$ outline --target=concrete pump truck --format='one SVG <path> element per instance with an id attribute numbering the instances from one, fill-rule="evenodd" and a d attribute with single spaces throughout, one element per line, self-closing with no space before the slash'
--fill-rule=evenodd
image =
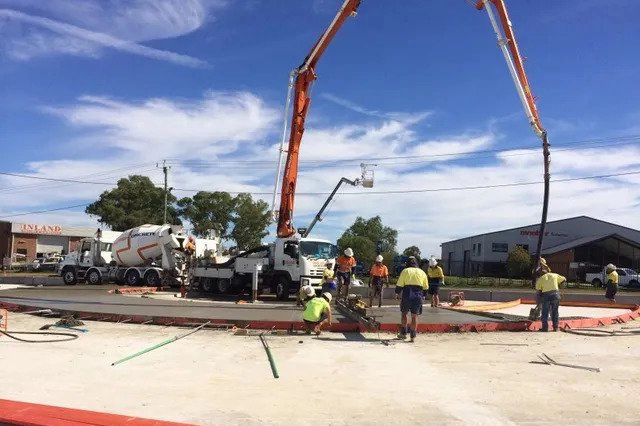
<path id="1" fill-rule="evenodd" d="M 258 280 L 259 292 L 274 292 L 278 299 L 284 300 L 304 285 L 310 285 L 319 291 L 322 284 L 322 273 L 327 262 L 334 263 L 337 252 L 336 246 L 329 241 L 299 236 L 293 224 L 294 201 L 298 174 L 299 152 L 311 98 L 310 91 L 312 84 L 316 78 L 315 68 L 322 55 L 348 17 L 355 15 L 361 0 L 345 0 L 331 23 L 318 40 L 300 66 L 291 73 L 291 80 L 295 78 L 293 99 L 293 109 L 286 161 L 284 169 L 279 210 L 277 217 L 277 239 L 269 244 L 251 249 L 222 263 L 206 262 L 199 262 L 190 269 L 190 286 L 219 293 L 238 293 L 251 288 L 253 275 L 259 271 Z"/>

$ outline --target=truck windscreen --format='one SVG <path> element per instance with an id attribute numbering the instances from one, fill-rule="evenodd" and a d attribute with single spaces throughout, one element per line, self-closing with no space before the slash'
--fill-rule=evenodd
<path id="1" fill-rule="evenodd" d="M 337 247 L 329 242 L 309 241 L 300 241 L 300 253 L 304 256 L 310 258 L 321 259 L 328 259 L 335 258 L 337 254 Z"/>

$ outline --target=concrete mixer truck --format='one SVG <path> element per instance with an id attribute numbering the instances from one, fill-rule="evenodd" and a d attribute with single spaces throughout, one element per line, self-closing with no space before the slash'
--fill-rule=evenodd
<path id="1" fill-rule="evenodd" d="M 73 285 L 80 281 L 85 281 L 90 284 L 97 284 L 113 282 L 120 284 L 137 285 L 143 283 L 150 286 L 161 286 L 179 287 L 186 274 L 187 255 L 183 252 L 186 238 L 179 226 L 147 224 L 121 232 L 97 230 L 95 237 L 81 239 L 79 249 L 66 256 L 60 267 L 60 273 L 65 284 Z"/>

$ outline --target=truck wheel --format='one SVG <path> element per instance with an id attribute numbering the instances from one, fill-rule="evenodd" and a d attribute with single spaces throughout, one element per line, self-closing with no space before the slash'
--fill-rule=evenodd
<path id="1" fill-rule="evenodd" d="M 289 294 L 290 284 L 289 280 L 284 277 L 280 277 L 276 278 L 275 293 L 278 300 L 286 300 L 289 298 Z"/>
<path id="2" fill-rule="evenodd" d="M 125 272 L 125 270 L 118 268 L 115 273 L 115 280 L 114 280 L 116 284 L 121 285 L 125 284 L 124 276 Z"/>
<path id="3" fill-rule="evenodd" d="M 640 287 L 640 283 L 636 280 L 631 280 L 628 285 L 628 287 L 632 288 L 636 288 Z"/>
<path id="4" fill-rule="evenodd" d="M 137 286 L 140 280 L 140 275 L 138 271 L 134 269 L 127 271 L 124 278 L 126 284 L 132 286 Z"/>
<path id="5" fill-rule="evenodd" d="M 64 268 L 62 272 L 62 275 L 63 281 L 65 285 L 73 285 L 77 284 L 77 275 L 74 269 L 72 268 Z"/>
<path id="6" fill-rule="evenodd" d="M 100 285 L 102 280 L 102 278 L 100 272 L 96 269 L 92 269 L 87 272 L 86 276 L 86 280 L 88 284 L 93 285 Z"/>
<path id="7" fill-rule="evenodd" d="M 212 293 L 214 289 L 214 285 L 213 280 L 212 278 L 205 278 L 201 280 L 200 288 L 203 292 L 208 293 Z"/>
<path id="8" fill-rule="evenodd" d="M 592 285 L 597 288 L 602 287 L 602 282 L 601 280 L 596 278 L 592 281 Z"/>
<path id="9" fill-rule="evenodd" d="M 220 294 L 226 294 L 230 291 L 231 285 L 230 280 L 226 279 L 218 279 L 215 286 L 215 291 Z"/>
<path id="10" fill-rule="evenodd" d="M 144 281 L 146 285 L 154 287 L 157 287 L 161 285 L 161 279 L 159 274 L 158 271 L 154 270 L 150 270 L 145 274 L 144 279 Z"/>

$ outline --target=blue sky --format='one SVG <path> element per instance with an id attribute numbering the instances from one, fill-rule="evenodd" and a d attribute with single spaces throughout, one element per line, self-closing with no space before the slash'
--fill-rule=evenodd
<path id="1" fill-rule="evenodd" d="M 270 202 L 288 73 L 300 63 L 340 6 L 341 0 L 162 0 L 156 1 L 0 0 L 0 137 L 4 148 L 0 171 L 46 177 L 108 182 L 138 172 L 162 181 L 154 162 L 171 158 L 171 185 L 181 189 L 244 191 L 254 192 Z M 529 128 L 485 11 L 480 13 L 463 0 L 390 2 L 363 0 L 357 17 L 348 19 L 320 62 L 302 151 L 299 193 L 330 191 L 341 176 L 358 177 L 360 160 L 378 163 L 374 192 L 498 184 L 541 180 L 541 159 L 538 151 L 478 152 L 537 146 L 538 141 Z M 633 0 L 592 1 L 511 1 L 507 3 L 540 114 L 554 147 L 597 138 L 603 141 L 552 154 L 554 178 L 569 178 L 640 171 L 639 139 L 619 139 L 640 134 L 637 44 L 640 40 L 640 28 L 633 18 L 640 15 L 640 3 Z M 334 239 L 358 216 L 382 215 L 384 222 L 400 230 L 400 248 L 415 244 L 428 254 L 439 254 L 439 243 L 466 235 L 537 222 L 540 213 L 541 185 L 514 188 L 399 194 L 352 194 L 367 190 L 348 188 L 335 201 L 316 235 Z M 93 222 L 79 208 L 43 214 L 7 217 L 14 214 L 92 202 L 108 185 L 56 183 L 2 175 L 0 179 L 0 217 L 15 221 L 84 224 Z M 551 219 L 584 214 L 640 228 L 638 174 L 613 178 L 575 181 L 552 186 Z M 297 200 L 296 225 L 306 225 L 325 197 L 302 194 Z M 607 196 L 620 200 L 613 206 L 592 201 Z M 194 192 L 175 191 L 180 198 Z M 398 160 L 369 160 L 397 156 Z"/>

